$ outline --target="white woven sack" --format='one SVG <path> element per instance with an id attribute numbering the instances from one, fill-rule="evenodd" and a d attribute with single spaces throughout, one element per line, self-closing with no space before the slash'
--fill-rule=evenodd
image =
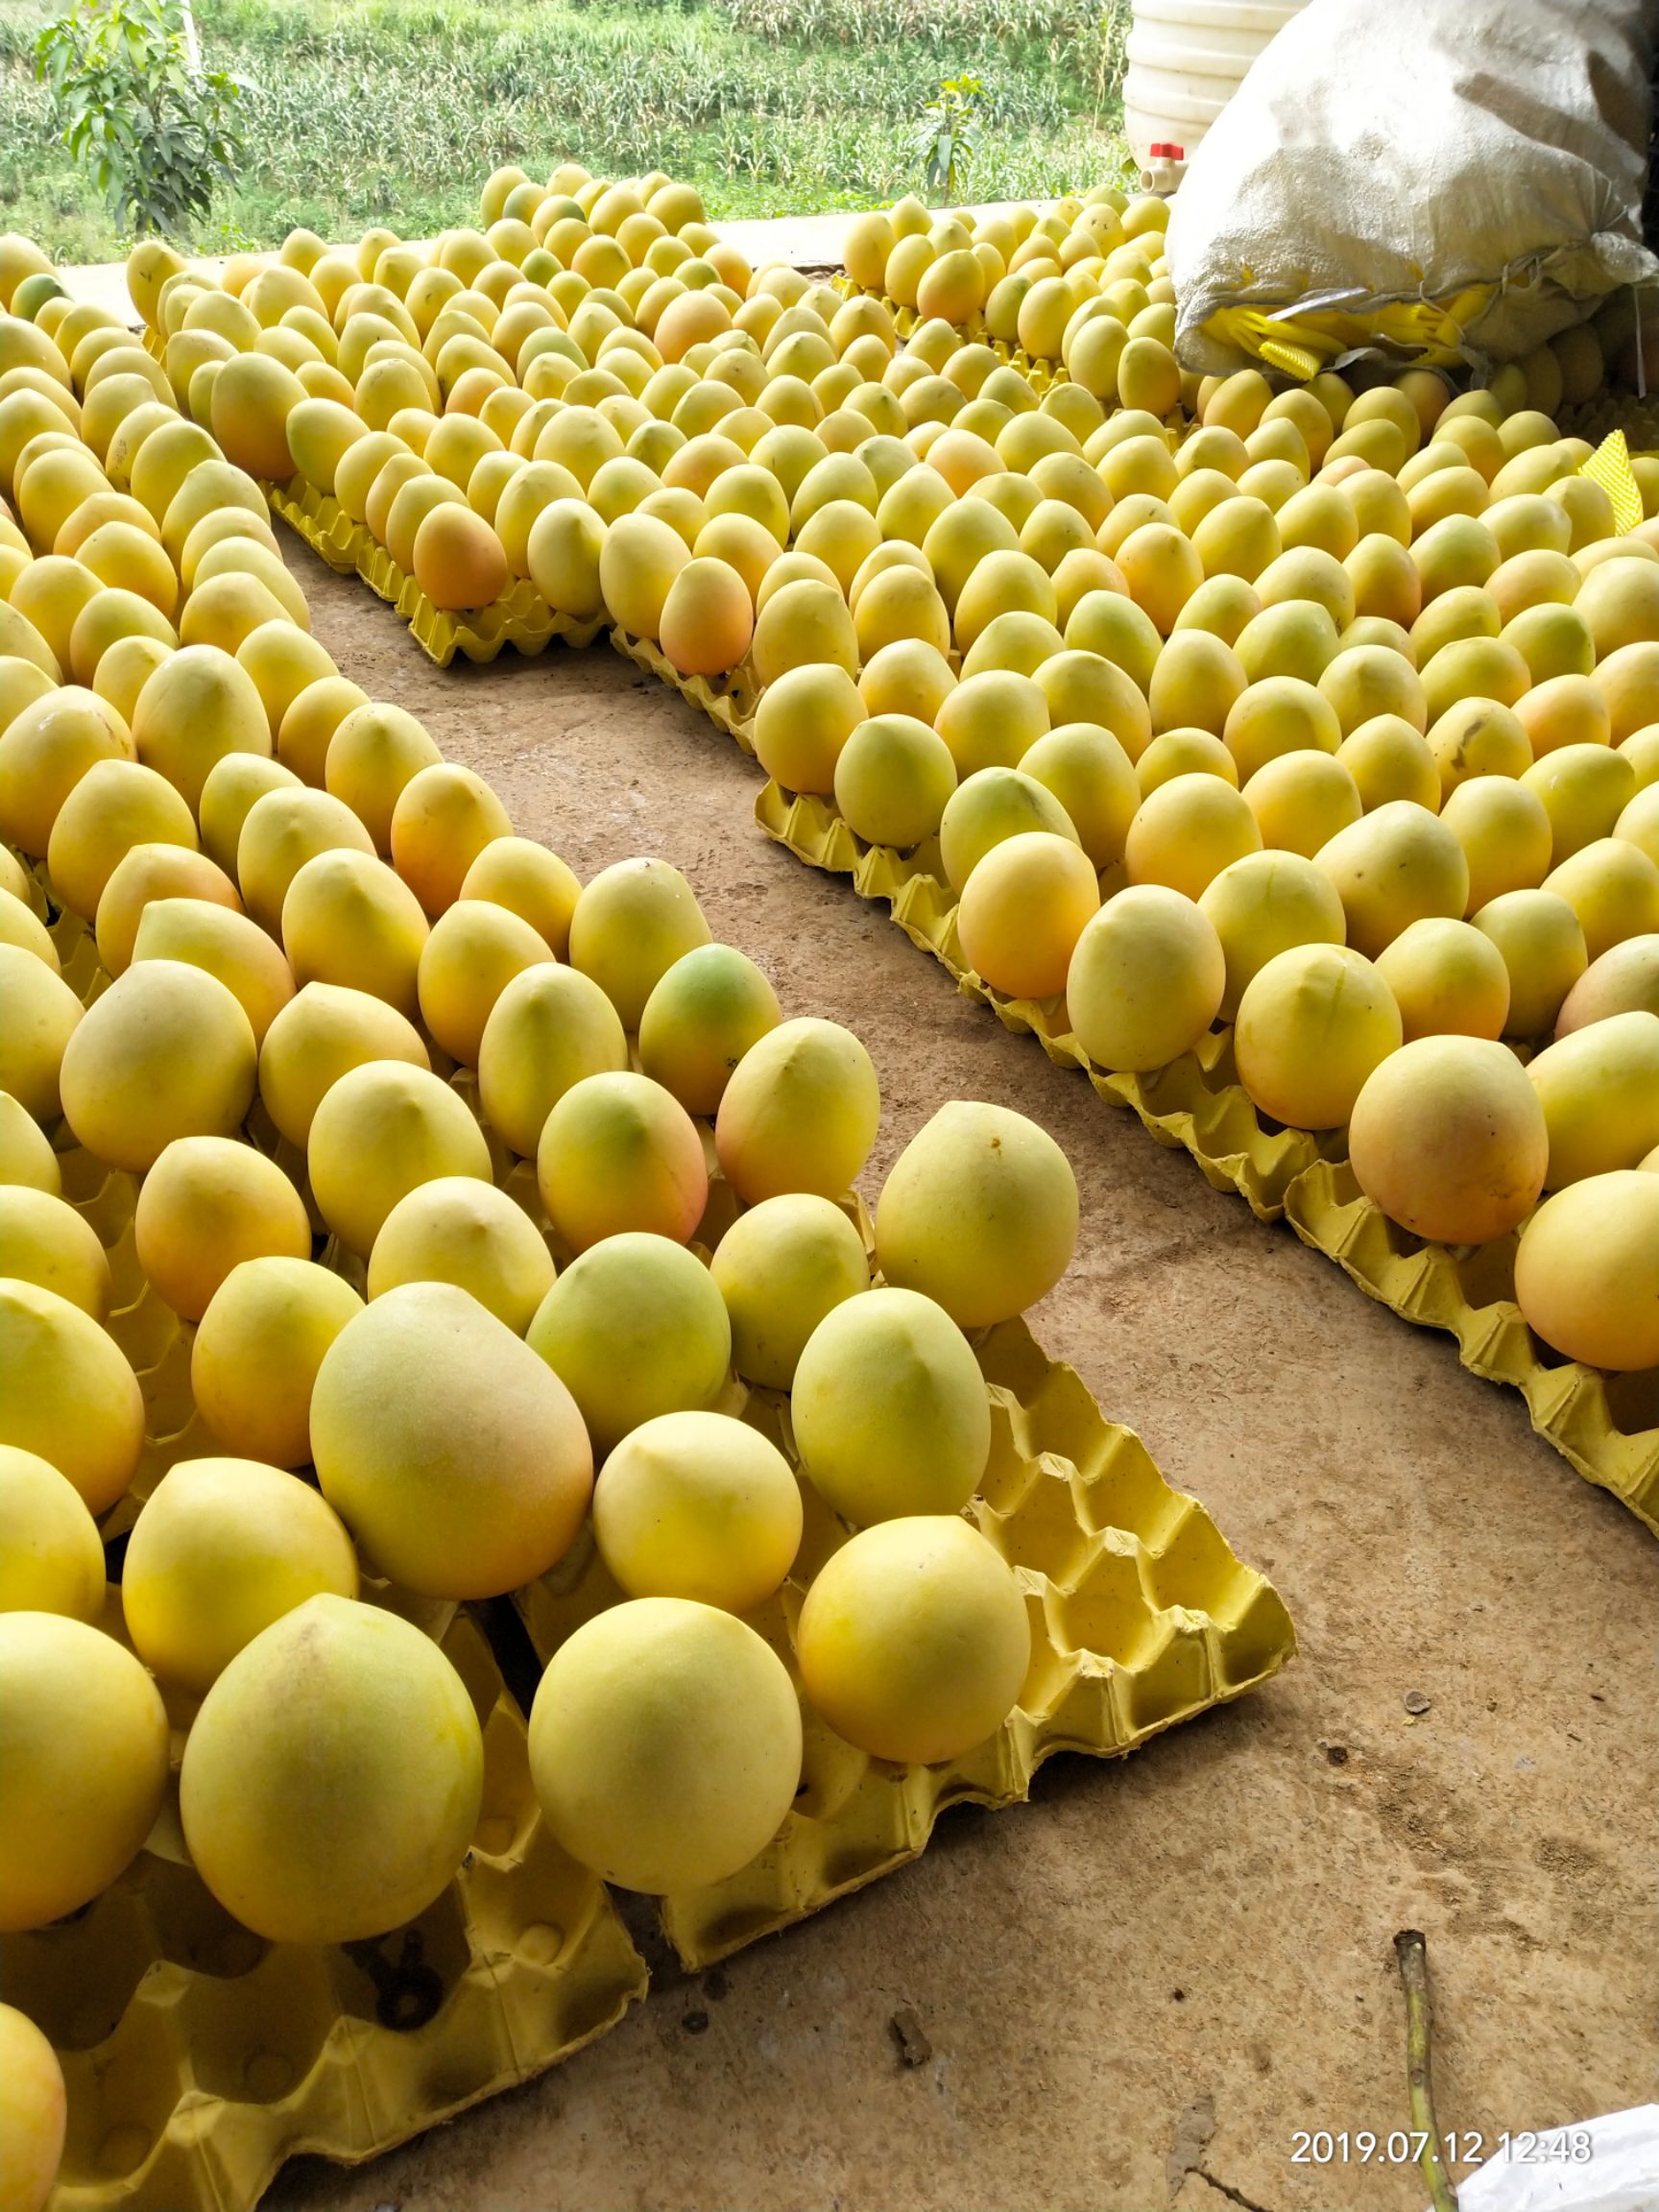
<path id="1" fill-rule="evenodd" d="M 1659 2212 L 1659 2105 L 1648 2104 L 1570 2127 L 1509 2136 L 1506 2147 L 1458 2184 L 1459 2212 Z"/>
<path id="2" fill-rule="evenodd" d="M 1223 373 L 1250 358 L 1202 328 L 1215 310 L 1241 303 L 1269 313 L 1335 308 L 1359 315 L 1390 302 L 1451 299 L 1473 286 L 1496 286 L 1495 294 L 1461 330 L 1461 351 L 1475 365 L 1519 357 L 1591 311 L 1617 287 L 1659 275 L 1659 264 L 1641 243 L 1640 208 L 1647 156 L 1654 0 L 1313 0 L 1259 59 L 1194 155 L 1171 212 L 1167 250 L 1179 305 L 1177 350 L 1188 368 Z"/>

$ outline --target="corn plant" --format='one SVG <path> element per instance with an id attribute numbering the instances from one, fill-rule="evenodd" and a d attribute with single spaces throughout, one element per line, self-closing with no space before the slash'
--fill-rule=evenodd
<path id="1" fill-rule="evenodd" d="M 918 121 L 945 77 L 996 86 L 972 132 L 972 193 L 981 199 L 1047 197 L 1098 183 L 1118 152 L 1115 91 L 1096 72 L 1104 7 L 1126 19 L 1130 0 L 195 0 L 204 43 L 215 63 L 248 81 L 235 111 L 247 153 L 193 241 L 205 251 L 222 223 L 266 246 L 299 222 L 327 237 L 351 237 L 372 222 L 419 237 L 475 218 L 478 182 L 509 160 L 541 177 L 569 157 L 612 177 L 659 168 L 699 185 L 714 219 L 889 204 L 919 184 Z M 35 76 L 36 35 L 70 0 L 0 0 L 0 228 L 35 231 L 63 259 L 104 260 L 120 250 L 116 229 L 85 170 L 66 154 L 48 90 Z"/>
<path id="2" fill-rule="evenodd" d="M 1127 63 L 1126 46 L 1132 14 L 1131 0 L 1107 0 L 1094 26 L 1094 36 L 1090 44 L 1090 73 L 1096 114 L 1109 98 L 1120 98 L 1122 82 Z"/>
<path id="3" fill-rule="evenodd" d="M 68 152 L 88 169 L 119 228 L 137 234 L 185 230 L 208 212 L 216 185 L 233 180 L 244 148 L 236 111 L 244 87 L 238 77 L 203 68 L 195 49 L 194 23 L 180 0 L 74 0 L 67 13 L 44 27 L 35 47 L 36 69 L 50 97 L 54 122 Z"/>
<path id="4" fill-rule="evenodd" d="M 941 81 L 936 96 L 925 103 L 919 130 L 919 149 L 924 158 L 924 189 L 932 204 L 955 204 L 960 196 L 958 189 L 973 162 L 976 131 L 985 90 L 978 77 L 967 75 Z"/>

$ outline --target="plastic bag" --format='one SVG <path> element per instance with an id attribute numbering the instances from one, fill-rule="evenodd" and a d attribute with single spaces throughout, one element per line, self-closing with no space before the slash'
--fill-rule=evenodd
<path id="1" fill-rule="evenodd" d="M 1187 367 L 1218 374 L 1259 358 L 1302 376 L 1365 348 L 1443 365 L 1517 359 L 1592 311 L 1619 287 L 1659 275 L 1659 263 L 1642 243 L 1641 207 L 1647 153 L 1654 6 L 1645 0 L 1312 0 L 1262 55 L 1194 155 L 1171 213 L 1167 250 L 1179 305 L 1177 349 Z"/>
<path id="2" fill-rule="evenodd" d="M 1650 2104 L 1516 2140 L 1515 2155 L 1495 2157 L 1458 2184 L 1459 2212 L 1659 2212 L 1659 2105 Z"/>

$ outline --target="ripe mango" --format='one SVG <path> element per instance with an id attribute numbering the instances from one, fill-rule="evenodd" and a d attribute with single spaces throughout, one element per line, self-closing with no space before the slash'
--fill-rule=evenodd
<path id="1" fill-rule="evenodd" d="M 270 1941 L 328 1944 L 364 1939 L 403 1925 L 432 1904 L 451 1880 L 473 1838 L 483 1789 L 483 1748 L 476 1714 L 462 1679 L 433 1641 L 395 1614 L 331 1593 L 311 1598 L 252 1640 L 216 1679 L 190 1732 L 180 1782 L 184 1835 L 198 1873 L 226 1911 Z"/>
<path id="2" fill-rule="evenodd" d="M 580 1626 L 555 1652 L 538 1691 L 530 1721 L 530 1766 L 542 1813 L 555 1839 L 578 1861 L 623 1887 L 660 1893 L 705 1886 L 733 1876 L 766 1846 L 790 1813 L 801 1775 L 802 1731 L 797 1694 L 781 1660 L 752 1628 L 723 1610 L 678 1598 L 651 1597 L 615 1605 Z"/>

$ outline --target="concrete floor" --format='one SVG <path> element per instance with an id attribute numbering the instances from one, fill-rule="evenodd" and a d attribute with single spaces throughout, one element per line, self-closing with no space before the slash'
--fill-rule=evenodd
<path id="1" fill-rule="evenodd" d="M 1076 1166 L 1084 1214 L 1078 1261 L 1033 1320 L 1046 1348 L 1076 1365 L 1109 1415 L 1140 1430 L 1170 1479 L 1201 1496 L 1240 1555 L 1272 1574 L 1300 1628 L 1302 1656 L 1266 1689 L 1107 1768 L 1070 1759 L 1046 1768 L 1029 1808 L 949 1816 L 923 1861 L 706 1977 L 664 1980 L 615 2032 L 562 2068 L 355 2173 L 297 2160 L 265 2199 L 274 2212 L 1418 2212 L 1422 2179 L 1398 2166 L 1296 2163 L 1294 2131 L 1407 2127 L 1403 2016 L 1390 1939 L 1407 1924 L 1427 1930 L 1437 2005 L 1439 2116 L 1457 2135 L 1574 2121 L 1652 2096 L 1658 1925 L 1655 1654 L 1659 1550 L 1637 1523 L 1530 1433 L 1522 1401 L 1461 1371 L 1451 1340 L 1403 1325 L 1284 1229 L 1270 1230 L 951 986 L 877 910 L 766 842 L 749 821 L 757 771 L 693 711 L 607 650 L 436 671 L 391 611 L 285 540 L 323 640 L 353 679 L 421 715 L 447 754 L 489 775 L 517 822 L 588 873 L 629 854 L 658 853 L 688 873 L 715 930 L 766 966 L 786 1007 L 853 1024 L 874 1053 L 885 1103 L 871 1189 L 906 1138 L 950 1095 L 1002 1100 L 1049 1127 Z M 913 2008 L 931 2055 L 903 2065 L 890 2022 Z"/>

